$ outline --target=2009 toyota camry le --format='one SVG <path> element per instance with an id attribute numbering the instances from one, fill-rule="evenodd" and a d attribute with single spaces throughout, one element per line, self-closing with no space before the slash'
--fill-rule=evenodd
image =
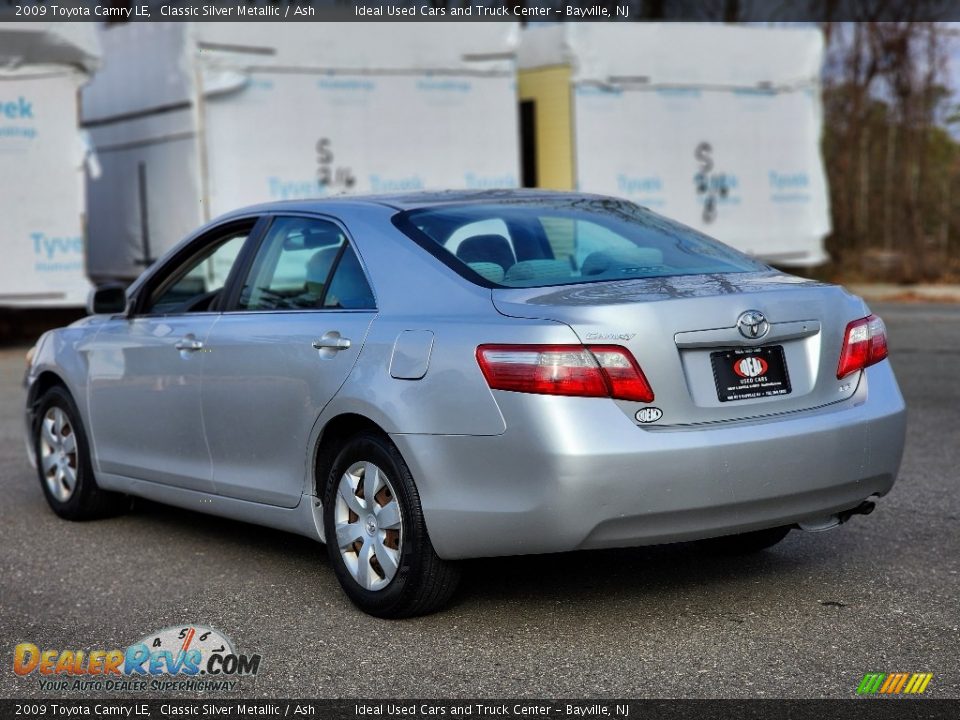
<path id="1" fill-rule="evenodd" d="M 91 295 L 91 316 L 42 336 L 29 355 L 26 410 L 29 449 L 48 503 L 59 516 L 75 520 L 108 515 L 134 496 L 299 533 L 325 542 L 333 568 L 348 597 L 364 611 L 384 618 L 433 612 L 449 599 L 457 583 L 459 559 L 703 540 L 740 552 L 770 547 L 794 528 L 823 530 L 870 511 L 895 481 L 904 445 L 905 407 L 889 362 L 884 324 L 861 300 L 839 287 L 784 274 L 697 232 L 624 200 L 580 194 L 533 191 L 489 191 L 336 198 L 262 205 L 230 212 L 183 241 L 128 288 L 100 287 Z"/>

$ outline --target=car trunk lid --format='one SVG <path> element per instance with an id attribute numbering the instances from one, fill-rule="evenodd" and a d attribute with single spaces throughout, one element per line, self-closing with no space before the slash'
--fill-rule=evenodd
<path id="1" fill-rule="evenodd" d="M 846 323 L 867 314 L 863 302 L 841 288 L 773 271 L 716 275 L 692 275 L 538 288 L 494 288 L 492 301 L 499 312 L 510 317 L 555 320 L 569 325 L 584 344 L 616 344 L 626 346 L 637 360 L 656 394 L 651 404 L 615 401 L 637 424 L 678 426 L 741 420 L 814 408 L 847 399 L 855 391 L 859 374 L 838 380 L 835 375 Z M 750 323 L 741 321 L 745 331 L 738 329 L 738 319 L 755 320 L 750 311 L 760 312 L 764 319 L 753 338 Z M 780 364 L 786 364 L 782 378 L 778 372 Z"/>

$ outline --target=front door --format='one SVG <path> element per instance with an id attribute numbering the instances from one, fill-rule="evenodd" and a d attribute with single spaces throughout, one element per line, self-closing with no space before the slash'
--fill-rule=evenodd
<path id="1" fill-rule="evenodd" d="M 252 227 L 252 222 L 205 236 L 190 249 L 153 277 L 131 316 L 111 318 L 99 331 L 89 351 L 89 401 L 92 436 L 99 472 L 209 492 L 213 491 L 211 463 L 204 436 L 200 397 L 200 382 L 208 335 L 218 316 L 216 309 L 228 275 Z"/>

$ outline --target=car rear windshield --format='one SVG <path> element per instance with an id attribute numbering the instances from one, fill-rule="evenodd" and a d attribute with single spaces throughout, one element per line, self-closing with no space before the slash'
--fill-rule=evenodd
<path id="1" fill-rule="evenodd" d="M 748 272 L 767 269 L 765 265 L 701 233 L 623 200 L 588 198 L 567 198 L 442 205 L 402 212 L 394 220 L 397 227 L 467 279 L 488 287 L 541 287 L 589 282 L 699 274 Z"/>

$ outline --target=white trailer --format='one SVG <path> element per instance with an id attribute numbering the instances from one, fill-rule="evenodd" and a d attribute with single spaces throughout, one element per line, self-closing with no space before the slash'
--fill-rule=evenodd
<path id="1" fill-rule="evenodd" d="M 202 222 L 234 208 L 255 202 L 350 192 L 387 192 L 422 189 L 518 186 L 515 51 L 520 28 L 513 24 L 362 23 L 289 24 L 253 23 L 134 23 L 103 28 L 104 67 L 83 94 L 83 125 L 90 131 L 103 174 L 90 193 L 90 272 L 95 279 L 130 278 Z"/>
<path id="2" fill-rule="evenodd" d="M 779 265 L 813 266 L 827 260 L 822 241 L 831 230 L 826 179 L 820 148 L 822 121 L 820 80 L 824 40 L 817 29 L 726 25 L 622 23 L 574 23 L 530 29 L 523 32 L 518 59 L 525 183 L 623 196 L 705 232 L 735 247 Z"/>
<path id="3" fill-rule="evenodd" d="M 5 310 L 84 306 L 89 288 L 85 266 L 84 211 L 84 163 L 88 150 L 78 125 L 78 90 L 97 66 L 99 51 L 93 27 L 77 23 L 0 23 L 0 308 Z"/>

